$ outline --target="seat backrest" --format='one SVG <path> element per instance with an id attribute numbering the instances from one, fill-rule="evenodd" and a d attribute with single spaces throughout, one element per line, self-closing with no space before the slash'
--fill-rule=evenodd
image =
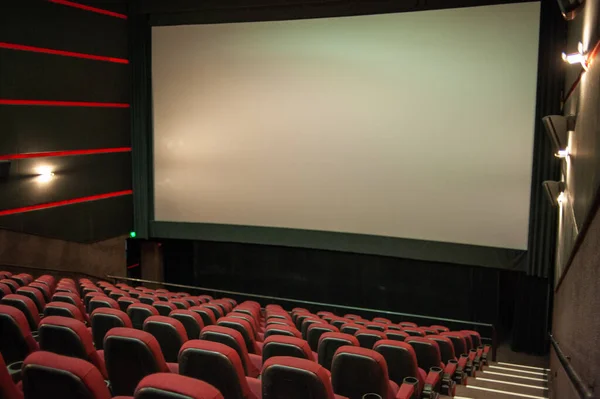
<path id="1" fill-rule="evenodd" d="M 311 319 L 315 320 L 322 321 L 319 317 L 313 314 L 309 313 L 300 313 L 296 315 L 295 320 L 295 324 L 299 331 L 302 331 L 302 325 L 305 319 Z"/>
<path id="2" fill-rule="evenodd" d="M 176 305 L 170 302 L 166 301 L 157 301 L 153 303 L 153 305 L 158 311 L 160 316 L 168 316 L 170 312 L 177 309 Z"/>
<path id="3" fill-rule="evenodd" d="M 90 307 L 90 303 L 93 298 L 98 297 L 106 297 L 106 296 L 103 292 L 99 292 L 93 291 L 95 292 L 90 292 L 85 294 L 84 297 L 84 305 L 87 312 L 87 313 L 91 313 Z"/>
<path id="4" fill-rule="evenodd" d="M 454 351 L 454 347 L 452 341 L 447 337 L 439 335 L 428 335 L 427 338 L 431 339 L 437 342 L 438 346 L 440 350 L 441 360 L 444 364 L 447 364 L 449 360 L 456 360 L 456 356 Z"/>
<path id="5" fill-rule="evenodd" d="M 33 337 L 26 318 L 24 314 L 18 309 L 14 307 L 0 304 L 0 353 L 8 364 L 23 360 L 30 353 L 39 349 L 37 343 Z"/>
<path id="6" fill-rule="evenodd" d="M 419 337 L 409 337 L 404 341 L 409 344 L 414 348 L 419 366 L 427 372 L 433 367 L 441 367 L 441 355 L 438 343 L 429 338 Z"/>
<path id="7" fill-rule="evenodd" d="M 272 357 L 264 364 L 261 379 L 263 386 L 263 399 L 277 399 L 281 398 L 292 399 L 303 399 L 307 398 L 316 399 L 334 399 L 335 397 L 330 379 L 330 375 L 325 368 L 315 362 L 304 359 L 283 356 L 285 357 Z"/>
<path id="8" fill-rule="evenodd" d="M 376 342 L 383 339 L 387 339 L 387 335 L 383 332 L 374 330 L 367 329 L 361 329 L 357 331 L 354 335 L 358 340 L 361 347 L 369 349 L 372 349 Z"/>
<path id="9" fill-rule="evenodd" d="M 131 297 L 122 297 L 117 300 L 117 302 L 121 311 L 126 312 L 128 308 L 131 304 L 137 303 L 141 303 L 138 299 Z"/>
<path id="10" fill-rule="evenodd" d="M 402 331 L 391 330 L 387 329 L 389 330 L 386 330 L 386 335 L 388 339 L 399 341 L 405 341 L 409 336 L 408 334 Z"/>
<path id="11" fill-rule="evenodd" d="M 438 331 L 438 333 L 444 332 L 448 332 L 451 330 L 448 327 L 440 325 L 431 325 L 430 327 Z"/>
<path id="12" fill-rule="evenodd" d="M 107 297 L 96 296 L 90 300 L 89 307 L 89 313 L 92 313 L 95 309 L 103 307 L 116 309 L 120 309 L 118 304 L 117 301 L 111 298 Z"/>
<path id="13" fill-rule="evenodd" d="M 49 397 L 57 398 L 82 399 L 108 399 L 112 397 L 101 373 L 93 364 L 80 359 L 63 356 L 49 352 L 39 351 L 27 357 L 22 368 L 23 390 L 25 397 L 29 399 L 45 399 Z"/>
<path id="14" fill-rule="evenodd" d="M 151 316 L 144 321 L 143 330 L 151 334 L 155 337 L 159 344 L 165 359 L 168 362 L 177 362 L 179 351 L 181 347 L 188 339 L 186 331 L 182 323 L 176 319 L 166 316 Z"/>
<path id="15" fill-rule="evenodd" d="M 141 303 L 151 305 L 155 302 L 159 300 L 158 299 L 156 296 L 149 294 L 143 294 L 138 297 Z"/>
<path id="16" fill-rule="evenodd" d="M 255 372 L 248 355 L 242 335 L 236 330 L 227 327 L 219 326 L 206 326 L 201 332 L 200 339 L 221 343 L 230 347 L 237 352 L 241 360 L 246 376 L 254 376 Z"/>
<path id="17" fill-rule="evenodd" d="M 23 394 L 21 390 L 17 388 L 17 387 L 13 381 L 11 376 L 8 371 L 7 366 L 1 354 L 0 355 L 0 398 L 5 399 L 23 399 Z"/>
<path id="18" fill-rule="evenodd" d="M 0 281 L 0 299 L 3 297 L 12 293 L 12 291 L 10 287 L 4 283 L 1 283 Z"/>
<path id="19" fill-rule="evenodd" d="M 461 331 L 457 332 L 460 334 L 464 337 L 466 344 L 467 354 L 470 350 L 477 349 L 474 347 L 474 343 L 471 334 Z"/>
<path id="20" fill-rule="evenodd" d="M 177 309 L 171 312 L 169 316 L 181 322 L 185 329 L 188 339 L 198 339 L 200 335 L 200 332 L 204 326 L 202 319 L 198 314 L 192 311 L 185 309 Z"/>
<path id="21" fill-rule="evenodd" d="M 32 287 L 26 287 L 22 287 L 18 289 L 16 293 L 22 295 L 29 297 L 35 304 L 39 313 L 42 313 L 46 304 L 43 294 L 37 289 Z"/>
<path id="22" fill-rule="evenodd" d="M 321 335 L 318 345 L 318 363 L 328 370 L 331 370 L 331 364 L 335 353 L 341 346 L 360 346 L 357 338 L 352 335 L 334 332 L 328 332 Z"/>
<path id="23" fill-rule="evenodd" d="M 194 306 L 189 309 L 190 310 L 198 314 L 202 319 L 205 326 L 214 325 L 216 324 L 216 319 L 212 310 L 205 307 L 204 306 L 206 305 L 201 305 L 197 306 Z"/>
<path id="24" fill-rule="evenodd" d="M 5 279 L 1 279 L 0 282 L 4 284 L 10 288 L 12 294 L 13 293 L 14 294 L 17 290 L 20 287 L 18 283 L 13 280 L 7 278 Z"/>
<path id="25" fill-rule="evenodd" d="M 403 382 L 404 378 L 409 377 L 420 379 L 420 375 L 418 369 L 418 362 L 414 349 L 410 344 L 403 342 L 391 340 L 379 340 L 374 346 L 373 350 L 374 350 L 382 355 L 386 361 L 389 375 L 389 379 L 393 381 L 400 386 Z"/>
<path id="26" fill-rule="evenodd" d="M 422 326 L 421 329 L 425 332 L 426 336 L 437 335 L 438 335 L 438 331 L 432 327 Z"/>
<path id="27" fill-rule="evenodd" d="M 307 335 L 307 341 L 312 351 L 317 352 L 320 338 L 324 333 L 331 332 L 340 332 L 337 328 L 329 324 L 313 323 L 308 326 Z"/>
<path id="28" fill-rule="evenodd" d="M 134 329 L 117 327 L 110 330 L 106 335 L 104 341 L 104 355 L 109 378 L 114 395 L 133 395 L 135 388 L 144 377 L 151 374 L 161 372 L 168 372 L 169 370 L 157 341 L 152 335 L 146 332 Z"/>
<path id="29" fill-rule="evenodd" d="M 344 333 L 353 335 L 359 330 L 363 328 L 362 326 L 355 323 L 345 323 L 339 328 L 342 333 Z"/>
<path id="30" fill-rule="evenodd" d="M 210 302 L 201 306 L 211 310 L 217 320 L 225 315 L 223 309 L 217 304 Z"/>
<path id="31" fill-rule="evenodd" d="M 344 318 L 354 320 L 361 320 L 362 318 L 361 316 L 354 314 L 347 314 L 343 316 Z"/>
<path id="32" fill-rule="evenodd" d="M 51 302 L 46 305 L 44 312 L 44 317 L 53 316 L 57 316 L 68 317 L 84 322 L 85 320 L 79 308 L 71 303 L 63 302 Z"/>
<path id="33" fill-rule="evenodd" d="M 462 333 L 454 332 L 443 332 L 439 335 L 449 338 L 452 342 L 454 348 L 454 352 L 457 358 L 458 357 L 463 354 L 468 354 L 467 346 L 466 341 Z"/>
<path id="34" fill-rule="evenodd" d="M 247 398 L 250 392 L 241 360 L 235 349 L 221 343 L 204 340 L 190 340 L 183 345 L 180 351 L 179 358 L 179 374 L 201 380 L 207 382 L 219 390 L 225 398 L 232 399 L 243 399 Z"/>
<path id="35" fill-rule="evenodd" d="M 339 348 L 334 356 L 332 364 L 332 383 L 333 389 L 336 394 L 345 396 L 350 399 L 362 399 L 363 395 L 370 393 L 378 394 L 381 398 L 388 398 L 389 388 L 389 383 L 387 365 L 382 355 L 370 349 L 351 346 L 344 346 Z"/>
<path id="36" fill-rule="evenodd" d="M 374 317 L 373 320 L 373 322 L 387 324 L 394 324 L 389 319 L 381 317 Z"/>
<path id="37" fill-rule="evenodd" d="M 370 322 L 365 325 L 366 328 L 378 331 L 385 332 L 387 328 L 387 325 L 383 323 L 375 322 Z"/>
<path id="38" fill-rule="evenodd" d="M 90 362 L 99 369 L 103 376 L 107 376 L 103 361 L 97 353 L 94 347 L 91 334 L 83 322 L 69 317 L 53 316 L 47 316 L 41 322 L 39 328 L 39 344 L 41 350 L 67 356 L 79 358 Z"/>
<path id="39" fill-rule="evenodd" d="M 190 304 L 185 300 L 181 299 L 171 299 L 171 301 L 170 302 L 175 305 L 177 309 L 188 309 L 190 308 Z"/>
<path id="40" fill-rule="evenodd" d="M 480 335 L 477 331 L 469 330 L 464 330 L 460 331 L 470 336 L 472 341 L 473 345 L 472 349 L 476 349 L 483 345 L 482 344 L 482 343 Z"/>
<path id="41" fill-rule="evenodd" d="M 132 303 L 127 309 L 127 313 L 132 323 L 133 328 L 140 330 L 142 330 L 144 322 L 148 317 L 160 315 L 159 314 L 158 310 L 151 305 L 146 304 L 142 303 Z"/>
<path id="42" fill-rule="evenodd" d="M 255 340 L 258 340 L 258 329 L 259 331 L 258 325 L 256 321 L 252 315 L 244 313 L 236 312 L 230 312 L 227 317 L 233 318 L 237 318 L 245 320 L 249 323 L 252 329 L 252 332 Z"/>
<path id="43" fill-rule="evenodd" d="M 257 352 L 253 331 L 251 325 L 246 320 L 237 318 L 227 317 L 223 317 L 217 320 L 217 325 L 226 327 L 234 329 L 238 331 L 243 336 L 244 340 L 248 353 L 258 354 Z"/>
<path id="44" fill-rule="evenodd" d="M 284 335 L 299 338 L 301 338 L 301 334 L 296 328 L 291 326 L 287 324 L 268 324 L 264 334 L 264 339 L 266 339 L 272 335 Z"/>
<path id="45" fill-rule="evenodd" d="M 330 325 L 326 321 L 320 318 L 316 317 L 310 317 L 304 319 L 301 326 L 301 329 L 300 329 L 303 339 L 308 340 L 308 328 L 313 324 L 319 324 Z"/>
<path id="46" fill-rule="evenodd" d="M 280 335 L 272 335 L 264 341 L 262 357 L 264 364 L 269 358 L 277 356 L 285 356 L 301 358 L 310 360 L 314 360 L 312 352 L 307 342 L 299 338 Z"/>
<path id="47" fill-rule="evenodd" d="M 109 308 L 97 308 L 91 315 L 91 324 L 93 340 L 95 346 L 98 350 L 103 349 L 103 344 L 104 338 L 110 329 L 117 327 L 121 327 L 132 328 L 132 323 L 128 315 L 121 310 Z"/>
<path id="48" fill-rule="evenodd" d="M 25 296 L 16 294 L 10 294 L 3 297 L 0 303 L 5 305 L 12 306 L 18 309 L 23 313 L 27 320 L 29 327 L 31 331 L 37 331 L 40 319 L 38 311 L 36 306 L 34 302 L 29 298 Z"/>
<path id="49" fill-rule="evenodd" d="M 403 331 L 411 336 L 424 337 L 427 335 L 425 331 L 421 328 L 417 327 L 405 327 Z"/>
<path id="50" fill-rule="evenodd" d="M 135 399 L 180 399 L 184 398 L 189 399 L 223 399 L 223 395 L 214 387 L 207 383 L 196 379 L 176 374 L 170 374 L 158 373 L 146 377 L 140 382 L 135 391 Z"/>

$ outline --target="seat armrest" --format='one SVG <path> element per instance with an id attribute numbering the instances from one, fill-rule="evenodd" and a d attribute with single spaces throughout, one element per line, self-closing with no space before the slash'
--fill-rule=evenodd
<path id="1" fill-rule="evenodd" d="M 417 378 L 411 377 L 405 377 L 403 382 L 399 389 L 395 399 L 418 399 L 418 387 L 419 383 Z"/>

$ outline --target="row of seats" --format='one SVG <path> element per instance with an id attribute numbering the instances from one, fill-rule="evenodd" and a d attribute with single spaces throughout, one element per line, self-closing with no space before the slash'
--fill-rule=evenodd
<path id="1" fill-rule="evenodd" d="M 102 377 L 109 380 L 114 395 L 133 395 L 142 378 L 157 372 L 187 375 L 214 384 L 226 398 L 258 397 L 280 384 L 273 383 L 265 390 L 265 371 L 270 370 L 314 370 L 308 374 L 327 377 L 316 385 L 346 397 L 355 397 L 360 392 L 380 392 L 382 397 L 395 397 L 403 392 L 412 392 L 408 397 L 433 397 L 439 392 L 452 395 L 455 383 L 462 383 L 486 362 L 487 348 L 482 347 L 479 335 L 472 331 L 451 332 L 444 326 L 417 327 L 414 323 L 394 324 L 383 317 L 368 321 L 356 315 L 336 316 L 329 312 L 312 313 L 299 307 L 288 313 L 277 305 L 269 305 L 263 310 L 258 303 L 249 301 L 238 305 L 232 298 L 216 300 L 208 296 L 195 297 L 183 292 L 178 293 L 104 282 L 61 280 L 55 285 L 51 276 L 43 276 L 35 281 L 29 276 L 18 275 L 18 281 L 7 276 L 14 283 L 4 293 L 0 307 L 0 327 L 11 332 L 0 346 L 0 351 L 9 363 L 21 360 L 38 349 L 85 360 L 94 365 Z M 385 376 L 368 382 L 352 377 L 362 366 L 366 368 L 357 374 Z M 33 307 L 42 313 L 36 322 Z M 219 359 L 230 359 L 218 367 Z"/>

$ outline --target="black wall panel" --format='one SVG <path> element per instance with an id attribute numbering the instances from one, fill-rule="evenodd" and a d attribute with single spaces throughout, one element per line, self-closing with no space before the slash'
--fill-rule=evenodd
<path id="1" fill-rule="evenodd" d="M 130 124 L 130 109 L 118 108 L 62 107 L 46 107 L 0 106 L 0 127 L 5 134 L 0 134 L 0 155 L 50 151 L 127 147 L 131 147 Z"/>
<path id="2" fill-rule="evenodd" d="M 127 39 L 127 21 L 119 18 L 112 17 L 42 0 L 20 0 L 16 1 L 0 1 L 0 40 L 4 42 L 90 54 L 123 58 L 127 58 L 128 54 Z"/>
<path id="3" fill-rule="evenodd" d="M 130 65 L 119 63 L 4 48 L 0 50 L 0 99 L 129 103 L 131 90 Z M 20 105 L 0 105 L 0 155 L 38 152 L 105 149 L 131 146 L 129 108 L 111 108 Z M 0 1 L 0 42 L 126 59 L 129 51 L 128 20 L 44 0 Z M 131 152 L 104 154 L 33 158 L 12 161 L 9 178 L 0 182 L 0 211 L 131 190 Z M 0 217 L 0 227 L 27 233 L 83 242 L 97 241 L 128 233 L 132 224 L 132 195 L 125 196 L 44 209 Z M 84 3 L 103 9 L 127 13 L 127 1 L 89 2 Z M 42 183 L 38 176 L 40 166 L 49 166 L 54 173 L 53 179 Z"/>
<path id="4" fill-rule="evenodd" d="M 129 103 L 129 65 L 109 62 L 5 49 L 0 49 L 0 92 L 4 98 L 15 99 L 76 101 Z"/>

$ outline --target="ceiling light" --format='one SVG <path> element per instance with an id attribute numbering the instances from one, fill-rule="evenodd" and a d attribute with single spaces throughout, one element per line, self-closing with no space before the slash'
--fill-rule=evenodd
<path id="1" fill-rule="evenodd" d="M 54 174 L 52 170 L 49 166 L 43 166 L 37 168 L 36 171 L 38 174 L 37 181 L 41 183 L 46 183 L 53 179 Z"/>
<path id="2" fill-rule="evenodd" d="M 564 182 L 550 181 L 544 181 L 543 186 L 549 200 L 553 206 L 558 206 L 566 202 L 567 198 L 565 192 L 565 187 Z"/>
<path id="3" fill-rule="evenodd" d="M 562 54 L 562 60 L 570 64 L 580 64 L 587 72 L 588 66 L 588 55 L 583 50 L 583 46 L 582 42 L 578 42 L 578 52 L 568 54 L 564 52 Z"/>

